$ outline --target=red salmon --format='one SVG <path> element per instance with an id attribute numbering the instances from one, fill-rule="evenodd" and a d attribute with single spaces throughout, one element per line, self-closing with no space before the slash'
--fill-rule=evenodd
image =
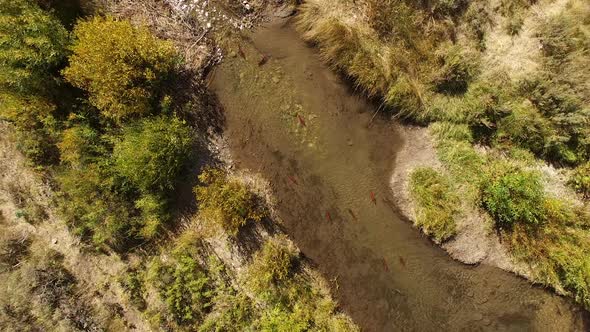
<path id="1" fill-rule="evenodd" d="M 306 125 L 305 121 L 301 115 L 299 114 L 297 114 L 297 117 L 300 123 L 303 127 L 306 127 Z"/>
<path id="2" fill-rule="evenodd" d="M 386 272 L 389 272 L 389 268 L 386 260 L 384 257 L 382 259 L 384 268 Z"/>
<path id="3" fill-rule="evenodd" d="M 330 221 L 331 223 L 332 219 L 331 216 L 329 212 L 326 212 L 325 216 L 327 220 L 328 221 Z"/>
<path id="4" fill-rule="evenodd" d="M 296 179 L 292 176 L 288 176 L 288 178 L 293 184 L 298 185 L 298 183 Z"/>
<path id="5" fill-rule="evenodd" d="M 373 205 L 376 205 L 376 198 L 374 192 L 371 191 L 370 194 L 371 201 L 375 204 Z"/>

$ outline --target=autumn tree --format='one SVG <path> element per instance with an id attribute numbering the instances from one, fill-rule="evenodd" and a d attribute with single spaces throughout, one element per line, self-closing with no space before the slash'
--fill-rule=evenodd
<path id="1" fill-rule="evenodd" d="M 74 41 L 71 50 L 73 54 L 69 60 L 69 65 L 63 72 L 66 79 L 75 86 L 87 91 L 91 103 L 100 110 L 103 115 L 109 118 L 120 120 L 135 115 L 142 115 L 149 114 L 160 98 L 159 92 L 162 85 L 171 75 L 178 59 L 176 52 L 171 42 L 161 40 L 157 38 L 145 27 L 135 27 L 130 22 L 117 20 L 111 17 L 96 17 L 79 23 L 74 27 Z"/>

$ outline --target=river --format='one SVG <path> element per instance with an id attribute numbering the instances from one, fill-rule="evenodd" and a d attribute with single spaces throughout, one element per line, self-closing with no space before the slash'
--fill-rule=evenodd
<path id="1" fill-rule="evenodd" d="M 265 25 L 228 46 L 230 54 L 215 70 L 210 78 L 211 86 L 225 112 L 226 136 L 234 159 L 238 167 L 259 173 L 270 182 L 277 201 L 277 209 L 285 230 L 305 255 L 331 282 L 334 295 L 343 308 L 364 331 L 580 331 L 586 329 L 586 313 L 569 300 L 537 287 L 514 275 L 486 265 L 468 266 L 454 261 L 399 215 L 392 201 L 395 194 L 388 186 L 397 152 L 404 143 L 393 122 L 381 115 L 371 121 L 375 108 L 321 61 L 314 49 L 302 41 L 290 20 Z"/>

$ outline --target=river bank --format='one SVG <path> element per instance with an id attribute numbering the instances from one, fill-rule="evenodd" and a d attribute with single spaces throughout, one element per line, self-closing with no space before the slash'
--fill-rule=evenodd
<path id="1" fill-rule="evenodd" d="M 290 23 L 278 22 L 256 30 L 233 45 L 234 53 L 219 65 L 210 79 L 210 87 L 217 95 L 226 115 L 225 135 L 236 167 L 261 174 L 270 184 L 285 230 L 308 258 L 315 262 L 322 273 L 332 279 L 332 288 L 343 308 L 364 329 L 372 331 L 393 330 L 423 330 L 473 328 L 503 330 L 584 329 L 584 315 L 568 301 L 540 289 L 532 288 L 526 281 L 487 265 L 470 267 L 456 263 L 412 228 L 398 212 L 389 184 L 393 166 L 403 144 L 403 135 L 384 119 L 378 118 L 367 128 L 374 112 L 372 106 L 351 91 L 300 38 Z"/>
<path id="2" fill-rule="evenodd" d="M 588 276 L 588 254 L 590 247 L 586 225 L 590 222 L 590 213 L 583 179 L 589 168 L 585 148 L 577 136 L 584 132 L 589 91 L 583 87 L 588 75 L 586 43 L 577 44 L 576 40 L 588 39 L 585 18 L 590 14 L 589 4 L 576 0 L 527 2 L 507 1 L 496 2 L 476 1 L 467 4 L 459 2 L 431 3 L 366 1 L 362 2 L 311 0 L 302 5 L 297 27 L 304 39 L 315 46 L 324 61 L 337 71 L 346 75 L 364 93 L 380 100 L 382 107 L 406 122 L 423 126 L 425 132 L 417 137 L 431 143 L 426 150 L 431 156 L 419 156 L 417 162 L 407 161 L 414 171 L 401 170 L 390 179 L 395 191 L 402 193 L 399 202 L 404 213 L 414 224 L 457 259 L 472 264 L 484 261 L 570 296 L 587 308 L 590 304 Z M 408 156 L 414 156 L 412 144 L 425 149 L 424 144 L 414 144 L 410 135 Z M 567 128 L 562 126 L 564 116 L 572 120 Z"/>

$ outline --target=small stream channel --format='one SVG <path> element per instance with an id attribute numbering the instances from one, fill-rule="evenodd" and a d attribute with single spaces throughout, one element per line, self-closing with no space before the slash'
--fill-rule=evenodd
<path id="1" fill-rule="evenodd" d="M 344 82 L 322 63 L 315 51 L 301 40 L 289 20 L 270 24 L 244 37 L 210 77 L 211 85 L 225 111 L 226 123 L 225 134 L 238 167 L 259 173 L 270 182 L 278 203 L 277 208 L 286 231 L 304 253 L 331 282 L 335 296 L 343 308 L 364 331 L 481 331 L 579 331 L 585 329 L 585 313 L 570 301 L 533 286 L 523 279 L 489 266 L 467 266 L 454 261 L 442 250 L 435 246 L 407 221 L 400 218 L 392 201 L 393 193 L 388 185 L 397 151 L 404 143 L 389 120 L 377 117 L 367 129 L 375 108 L 363 98 L 352 92 Z"/>

